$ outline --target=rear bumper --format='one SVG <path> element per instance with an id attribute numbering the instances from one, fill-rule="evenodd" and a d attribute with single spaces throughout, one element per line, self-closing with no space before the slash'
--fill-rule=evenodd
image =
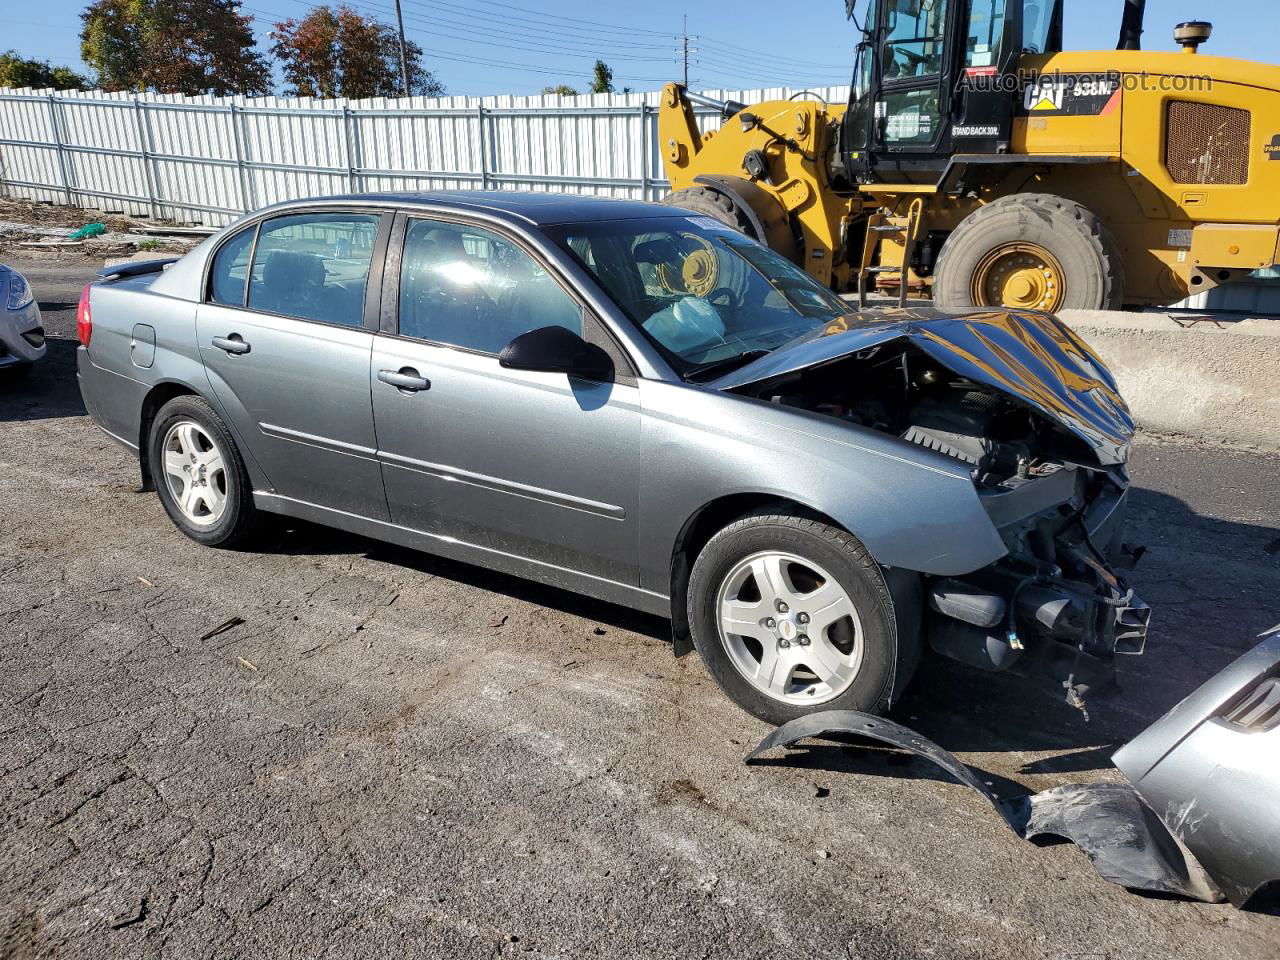
<path id="1" fill-rule="evenodd" d="M 147 384 L 114 373 L 94 363 L 88 351 L 82 346 L 77 348 L 77 377 L 86 410 L 93 421 L 112 438 L 131 451 L 137 453 L 143 402 L 150 388 Z"/>

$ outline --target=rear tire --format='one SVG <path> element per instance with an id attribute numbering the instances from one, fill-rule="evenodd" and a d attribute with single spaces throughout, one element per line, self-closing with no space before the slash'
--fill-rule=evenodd
<path id="1" fill-rule="evenodd" d="M 702 187 L 694 187 L 676 191 L 661 200 L 661 204 L 681 207 L 716 220 L 753 238 L 762 242 L 762 238 L 756 237 L 749 220 L 731 199 L 718 191 Z"/>
<path id="2" fill-rule="evenodd" d="M 914 610 L 900 619 L 908 629 L 899 634 L 893 595 L 912 596 L 911 590 L 892 591 L 880 568 L 860 542 L 847 532 L 814 519 L 762 510 L 726 526 L 705 545 L 694 564 L 688 588 L 688 616 L 694 644 L 714 680 L 744 711 L 775 725 L 818 711 L 842 709 L 882 713 L 909 679 L 919 659 L 919 635 L 908 627 L 919 619 Z"/>
<path id="3" fill-rule="evenodd" d="M 253 503 L 251 481 L 228 427 L 204 399 L 190 394 L 174 398 L 162 406 L 152 422 L 148 438 L 148 451 L 151 472 L 159 498 L 174 524 L 191 539 L 208 546 L 231 547 L 248 541 L 260 527 L 260 516 Z"/>
<path id="4" fill-rule="evenodd" d="M 1113 235 L 1097 215 L 1074 201 L 1048 194 L 1020 194 L 1002 198 L 972 212 L 947 239 L 937 265 L 933 289 L 935 305 L 946 310 L 1004 306 L 1053 312 L 1064 309 L 1118 309 L 1123 305 L 1124 287 L 1123 259 Z M 1011 302 L 997 303 L 991 287 L 1000 285 L 1001 276 L 1020 286 L 1006 289 L 1010 293 L 1028 292 Z M 1056 287 L 1035 289 L 1037 264 L 1048 268 Z M 1018 271 L 1027 270 L 1027 278 L 1017 278 Z"/>

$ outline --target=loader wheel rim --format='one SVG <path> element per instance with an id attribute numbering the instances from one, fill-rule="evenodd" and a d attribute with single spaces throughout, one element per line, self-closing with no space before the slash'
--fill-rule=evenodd
<path id="1" fill-rule="evenodd" d="M 1065 291 L 1065 274 L 1057 258 L 1042 246 L 1031 243 L 1005 244 L 988 253 L 975 270 L 972 289 L 973 301 L 976 306 L 1020 308 L 1052 312 L 1063 302 Z"/>

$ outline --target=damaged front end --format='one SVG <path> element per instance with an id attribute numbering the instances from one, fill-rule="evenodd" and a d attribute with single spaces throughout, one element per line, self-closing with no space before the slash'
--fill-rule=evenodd
<path id="1" fill-rule="evenodd" d="M 1040 314 L 1001 311 L 957 316 L 926 310 L 893 310 L 848 316 L 778 349 L 711 385 L 780 405 L 832 417 L 897 438 L 920 460 L 941 457 L 967 465 L 980 500 L 1008 552 L 997 564 L 956 577 L 925 580 L 927 642 L 938 652 L 989 672 L 1040 665 L 1065 689 L 1067 700 L 1080 707 L 1087 692 L 1111 680 L 1115 655 L 1143 653 L 1150 613 L 1127 579 L 1140 554 L 1123 543 L 1123 526 L 1129 478 L 1125 467 L 1135 426 L 1110 374 L 1094 353 L 1056 318 Z"/>

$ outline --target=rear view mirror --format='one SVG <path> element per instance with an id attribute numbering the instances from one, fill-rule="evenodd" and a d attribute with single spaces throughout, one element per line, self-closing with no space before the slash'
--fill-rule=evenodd
<path id="1" fill-rule="evenodd" d="M 524 333 L 512 340 L 499 354 L 499 364 L 505 368 L 566 374 L 575 377 L 599 381 L 607 381 L 613 379 L 613 362 L 607 352 L 564 327 L 558 326 L 547 326 Z"/>

